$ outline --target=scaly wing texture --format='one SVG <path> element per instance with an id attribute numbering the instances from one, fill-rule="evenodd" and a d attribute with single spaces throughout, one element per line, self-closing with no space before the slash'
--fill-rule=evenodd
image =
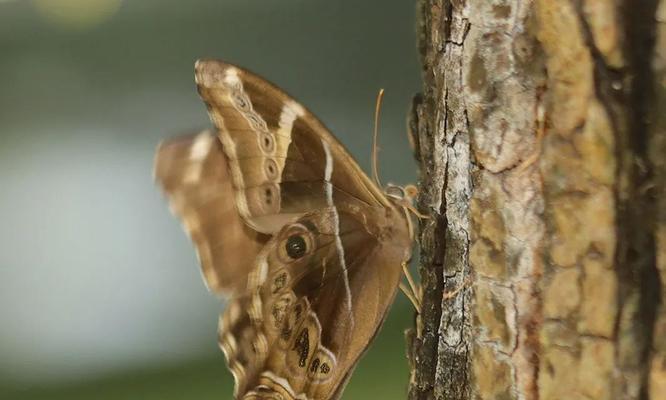
<path id="1" fill-rule="evenodd" d="M 269 241 L 256 260 L 256 267 L 249 276 L 247 295 L 232 300 L 220 321 L 220 343 L 236 381 L 236 399 L 304 399 L 321 400 L 335 398 L 340 395 L 349 375 L 381 325 L 393 300 L 401 272 L 400 267 L 404 249 L 384 245 L 350 214 L 328 208 L 305 215 L 295 222 L 287 225 Z M 306 249 L 300 257 L 289 256 L 289 241 L 296 237 L 302 238 Z"/>
<path id="2" fill-rule="evenodd" d="M 247 275 L 253 268 L 256 256 L 270 237 L 249 229 L 236 210 L 231 178 L 219 139 L 208 130 L 195 135 L 184 136 L 163 142 L 157 149 L 154 168 L 155 179 L 167 196 L 172 211 L 182 222 L 186 231 L 195 245 L 206 283 L 212 291 L 225 294 L 241 293 L 245 291 Z"/>
<path id="3" fill-rule="evenodd" d="M 201 60 L 196 63 L 195 76 L 199 92 L 208 108 L 210 117 L 217 128 L 228 160 L 236 196 L 236 205 L 239 212 L 249 225 L 260 232 L 273 233 L 279 230 L 284 224 L 294 220 L 308 211 L 319 209 L 326 206 L 324 178 L 327 172 L 325 162 L 327 152 L 331 154 L 336 166 L 329 180 L 337 193 L 346 195 L 347 201 L 353 204 L 390 207 L 389 203 L 382 192 L 370 181 L 343 147 L 313 115 L 281 90 L 259 77 L 243 69 L 219 61 Z"/>

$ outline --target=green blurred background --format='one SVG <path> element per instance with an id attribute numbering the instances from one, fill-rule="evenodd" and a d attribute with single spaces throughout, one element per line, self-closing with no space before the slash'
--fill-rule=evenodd
<path id="1" fill-rule="evenodd" d="M 205 108 L 197 96 L 193 79 L 193 62 L 200 57 L 215 57 L 249 68 L 284 88 L 314 111 L 324 121 L 368 171 L 374 101 L 378 88 L 387 89 L 382 119 L 380 165 L 383 178 L 400 184 L 415 180 L 415 168 L 406 138 L 405 117 L 411 96 L 420 88 L 414 34 L 414 3 L 409 1 L 360 0 L 0 0 L 0 305 L 0 399 L 231 399 L 232 381 L 216 343 L 216 322 L 223 303 L 205 291 L 192 247 L 152 182 L 151 167 L 155 145 L 163 138 L 209 126 Z M 386 325 L 352 377 L 344 399 L 403 399 L 408 380 L 402 331 L 412 325 L 412 310 L 400 294 Z"/>

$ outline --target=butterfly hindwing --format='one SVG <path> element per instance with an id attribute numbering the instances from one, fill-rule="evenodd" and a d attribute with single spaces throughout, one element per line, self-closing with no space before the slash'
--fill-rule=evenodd
<path id="1" fill-rule="evenodd" d="M 254 264 L 254 257 L 267 241 L 269 237 L 249 228 L 242 219 L 236 209 L 230 174 L 219 139 L 211 131 L 204 131 L 198 134 L 171 139 L 161 143 L 156 152 L 154 170 L 155 179 L 167 196 L 173 213 L 181 219 L 185 229 L 194 243 L 206 283 L 213 292 L 230 294 L 244 291 L 247 274 Z"/>
<path id="2" fill-rule="evenodd" d="M 297 221 L 287 225 L 269 242 L 258 256 L 255 269 L 251 272 L 248 281 L 248 297 L 238 301 L 238 305 L 230 305 L 222 318 L 220 333 L 220 345 L 226 354 L 229 366 L 238 382 L 238 395 L 251 396 L 246 398 L 269 398 L 269 394 L 280 393 L 285 398 L 330 399 L 344 382 L 348 372 L 356 363 L 379 327 L 392 300 L 400 274 L 399 264 L 390 248 L 383 247 L 353 216 L 330 208 L 308 213 Z M 347 228 L 341 232 L 331 223 L 337 220 Z M 385 263 L 386 269 L 372 268 L 377 262 Z M 294 247 L 294 243 L 304 245 Z"/>

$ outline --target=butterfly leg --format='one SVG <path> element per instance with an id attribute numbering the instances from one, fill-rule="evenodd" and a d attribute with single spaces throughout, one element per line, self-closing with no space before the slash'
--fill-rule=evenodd
<path id="1" fill-rule="evenodd" d="M 410 213 L 414 215 L 418 218 L 422 220 L 427 220 L 431 218 L 430 216 L 422 213 L 418 211 L 414 205 L 414 203 L 419 191 L 417 187 L 413 184 L 409 184 L 401 188 L 403 192 L 403 205 Z"/>
<path id="2" fill-rule="evenodd" d="M 399 287 L 400 289 L 410 301 L 419 315 L 421 312 L 421 308 L 419 300 L 416 297 L 409 287 L 408 287 L 402 282 L 400 282 Z"/>
<path id="3" fill-rule="evenodd" d="M 405 206 L 408 210 L 410 212 L 414 215 L 420 219 L 424 220 L 428 220 L 432 218 L 431 217 L 418 211 L 413 205 L 410 204 Z"/>
<path id="4" fill-rule="evenodd" d="M 406 285 L 402 282 L 398 285 L 405 295 L 412 303 L 416 310 L 419 314 L 421 313 L 422 297 L 422 290 L 420 286 L 416 284 L 412 276 L 407 262 L 403 262 L 402 265 L 403 272 L 408 282 L 409 286 Z"/>

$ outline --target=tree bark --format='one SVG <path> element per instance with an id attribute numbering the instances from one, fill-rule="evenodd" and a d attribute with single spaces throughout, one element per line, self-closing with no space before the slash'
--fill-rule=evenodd
<path id="1" fill-rule="evenodd" d="M 666 0 L 419 0 L 418 46 L 422 59 L 423 93 L 415 97 L 411 113 L 410 128 L 421 173 L 418 208 L 431 218 L 420 221 L 420 239 L 423 303 L 413 331 L 408 337 L 408 353 L 412 368 L 409 399 L 666 399 L 666 77 Z"/>

